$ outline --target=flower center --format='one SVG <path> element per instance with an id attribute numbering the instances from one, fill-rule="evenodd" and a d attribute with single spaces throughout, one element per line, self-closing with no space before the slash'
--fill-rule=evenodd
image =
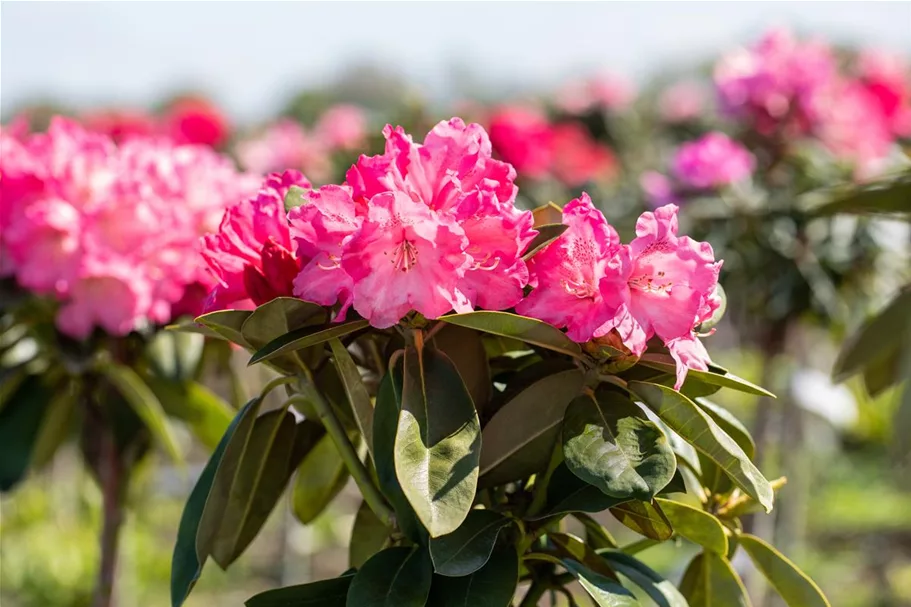
<path id="1" fill-rule="evenodd" d="M 394 250 L 390 262 L 396 270 L 400 270 L 403 272 L 407 272 L 417 264 L 419 251 L 416 246 L 406 239 L 403 239 Z M 388 256 L 388 252 L 384 252 L 384 255 Z"/>
<path id="2" fill-rule="evenodd" d="M 654 276 L 647 274 L 641 274 L 633 276 L 629 279 L 628 283 L 631 289 L 633 289 L 648 293 L 653 293 L 668 294 L 673 286 L 673 282 L 665 279 L 665 271 L 658 271 Z"/>

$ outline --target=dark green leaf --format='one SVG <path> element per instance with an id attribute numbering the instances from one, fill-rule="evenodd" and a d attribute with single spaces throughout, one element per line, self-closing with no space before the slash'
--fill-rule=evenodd
<path id="1" fill-rule="evenodd" d="M 164 410 L 154 393 L 136 372 L 129 367 L 112 361 L 107 361 L 99 366 L 99 370 L 123 397 L 137 415 L 174 461 L 182 463 L 183 459 L 177 441 Z"/>
<path id="2" fill-rule="evenodd" d="M 711 552 L 703 552 L 695 557 L 690 563 L 682 578 L 679 588 L 689 603 L 690 607 L 750 607 L 751 603 L 742 582 L 726 558 Z"/>
<path id="3" fill-rule="evenodd" d="M 609 509 L 611 514 L 619 521 L 627 527 L 648 538 L 660 541 L 671 539 L 674 530 L 670 522 L 659 506 L 654 502 L 629 501 Z"/>
<path id="4" fill-rule="evenodd" d="M 720 521 L 711 514 L 682 503 L 657 497 L 655 500 L 670 522 L 677 534 L 707 549 L 723 556 L 728 553 L 728 540 L 723 526 Z"/>
<path id="5" fill-rule="evenodd" d="M 383 548 L 389 537 L 391 530 L 380 521 L 370 508 L 366 502 L 362 502 L 355 517 L 349 545 L 349 566 L 355 569 L 359 568 L 371 557 Z"/>
<path id="6" fill-rule="evenodd" d="M 486 352 L 481 338 L 481 334 L 476 331 L 455 325 L 448 325 L 436 333 L 433 338 L 434 346 L 448 356 L 456 367 L 471 396 L 476 407 L 480 412 L 491 398 L 492 383 Z"/>
<path id="7" fill-rule="evenodd" d="M 144 377 L 145 380 L 157 397 L 166 413 L 185 422 L 206 447 L 215 448 L 234 414 L 232 408 L 212 391 L 198 382 L 191 382 L 179 384 L 157 377 Z"/>
<path id="8" fill-rule="evenodd" d="M 246 348 L 253 348 L 243 336 L 241 332 L 242 327 L 245 322 L 252 313 L 250 310 L 223 310 L 204 314 L 196 318 L 196 322 L 204 326 L 234 343 L 242 346 Z"/>
<path id="9" fill-rule="evenodd" d="M 831 607 L 818 585 L 804 573 L 793 563 L 773 547 L 758 537 L 748 534 L 738 536 L 739 545 L 743 547 L 757 567 L 790 607 Z"/>
<path id="10" fill-rule="evenodd" d="M 564 464 L 560 464 L 554 471 L 550 479 L 547 489 L 547 505 L 543 513 L 532 518 L 542 518 L 570 512 L 600 512 L 624 503 L 628 499 L 613 498 L 606 495 L 597 488 L 584 482 L 572 473 Z"/>
<path id="11" fill-rule="evenodd" d="M 501 529 L 510 523 L 508 518 L 489 510 L 472 510 L 461 525 L 453 533 L 430 539 L 429 550 L 434 566 L 435 572 L 441 575 L 455 577 L 466 576 L 480 569 L 490 557 Z"/>
<path id="12" fill-rule="evenodd" d="M 384 549 L 368 560 L 355 576 L 350 586 L 346 603 L 347 607 L 424 607 L 430 591 L 433 571 L 431 561 L 425 549 L 397 547 Z"/>
<path id="13" fill-rule="evenodd" d="M 562 427 L 563 453 L 568 468 L 581 479 L 595 486 L 610 497 L 650 500 L 670 481 L 676 468 L 676 459 L 663 433 L 655 424 L 647 420 L 642 410 L 621 393 L 613 390 L 599 389 L 595 397 L 583 395 L 573 400 L 566 411 Z"/>
<path id="14" fill-rule="evenodd" d="M 564 533 L 548 533 L 548 540 L 553 543 L 559 556 L 576 561 L 595 573 L 619 582 L 619 579 L 613 571 L 594 549 L 577 537 Z"/>
<path id="15" fill-rule="evenodd" d="M 639 602 L 635 599 L 634 595 L 614 580 L 598 574 L 570 559 L 564 559 L 562 562 L 566 569 L 576 577 L 584 589 L 594 600 L 599 607 L 639 607 Z"/>
<path id="16" fill-rule="evenodd" d="M 58 386 L 43 415 L 41 425 L 35 440 L 31 457 L 30 465 L 35 468 L 42 468 L 51 461 L 55 453 L 70 433 L 77 412 L 78 386 L 75 381 L 68 381 Z"/>
<path id="17" fill-rule="evenodd" d="M 746 393 L 774 398 L 774 394 L 761 387 L 728 372 L 719 372 L 692 370 L 688 371 L 687 376 L 705 383 L 729 388 Z M 658 354 L 645 354 L 640 360 L 640 364 L 672 375 L 675 371 L 675 363 L 669 356 Z"/>
<path id="18" fill-rule="evenodd" d="M 609 531 L 605 528 L 592 517 L 587 514 L 576 512 L 572 515 L 582 523 L 585 528 L 586 534 L 586 543 L 596 549 L 611 548 L 617 548 L 618 544 Z"/>
<path id="19" fill-rule="evenodd" d="M 7 403 L 0 412 L 0 490 L 7 491 L 11 489 L 25 476 L 31 462 L 36 440 L 39 435 L 43 418 L 55 391 L 38 375 L 27 375 L 11 395 Z"/>
<path id="20" fill-rule="evenodd" d="M 250 365 L 271 360 L 282 355 L 323 343 L 334 337 L 341 337 L 367 327 L 369 323 L 365 320 L 356 320 L 336 325 L 332 325 L 327 328 L 314 329 L 310 327 L 304 327 L 290 331 L 274 339 L 255 352 L 248 364 Z"/>
<path id="21" fill-rule="evenodd" d="M 495 485 L 523 478 L 540 470 L 546 465 L 552 447 L 559 435 L 559 429 L 568 404 L 581 392 L 584 376 L 577 368 L 545 376 L 521 392 L 503 406 L 484 428 L 481 458 L 481 472 L 486 486 Z"/>
<path id="22" fill-rule="evenodd" d="M 245 602 L 245 607 L 345 607 L 349 588 L 354 577 L 353 573 L 336 578 L 322 580 L 306 584 L 274 589 L 255 595 Z"/>
<path id="23" fill-rule="evenodd" d="M 242 332 L 244 339 L 255 349 L 259 350 L 274 340 L 282 337 L 295 330 L 312 330 L 323 325 L 327 319 L 327 312 L 322 306 L 291 297 L 280 297 L 256 308 L 243 325 Z M 271 362 L 282 370 L 293 373 L 299 372 L 300 362 L 304 360 L 300 355 L 289 354 L 288 356 L 270 358 Z"/>
<path id="24" fill-rule="evenodd" d="M 299 464 L 293 490 L 292 504 L 294 513 L 299 521 L 304 524 L 312 522 L 332 501 L 344 487 L 348 479 L 348 471 L 330 436 L 324 435 Z"/>
<path id="25" fill-rule="evenodd" d="M 530 259 L 537 253 L 549 244 L 558 238 L 570 227 L 561 223 L 554 223 L 552 224 L 544 224 L 536 227 L 538 234 L 527 247 L 525 252 L 522 257 L 526 261 Z"/>
<path id="26" fill-rule="evenodd" d="M 176 382 L 186 382 L 195 376 L 200 363 L 205 343 L 205 338 L 196 333 L 184 332 L 163 331 L 157 333 L 147 347 L 146 352 L 147 358 L 158 375 Z"/>
<path id="27" fill-rule="evenodd" d="M 434 576 L 428 606 L 437 607 L 509 607 L 516 588 L 519 568 L 518 555 L 509 545 L 494 550 L 485 565 L 468 576 L 460 577 Z"/>
<path id="28" fill-rule="evenodd" d="M 698 450 L 723 469 L 738 487 L 762 504 L 766 511 L 771 510 L 774 496 L 768 481 L 753 464 L 738 444 L 726 433 L 701 408 L 684 396 L 669 388 L 653 384 L 638 382 L 629 382 L 629 388 L 671 428 Z"/>
<path id="29" fill-rule="evenodd" d="M 901 292 L 878 314 L 868 321 L 846 340 L 833 368 L 833 377 L 835 381 L 840 382 L 870 366 L 880 364 L 901 352 L 911 334 L 911 288 L 907 288 Z M 898 381 L 894 377 L 891 382 Z"/>
<path id="30" fill-rule="evenodd" d="M 338 338 L 331 338 L 329 342 L 335 364 L 342 381 L 353 412 L 354 418 L 366 444 L 369 453 L 373 455 L 373 419 L 374 411 L 369 394 L 363 382 L 361 374 L 347 349 Z"/>
<path id="31" fill-rule="evenodd" d="M 627 554 L 614 550 L 599 551 L 599 555 L 606 560 L 612 569 L 630 580 L 644 591 L 655 603 L 659 607 L 688 607 L 687 601 L 674 585 L 637 559 Z"/>
<path id="32" fill-rule="evenodd" d="M 861 185 L 854 185 L 850 188 L 835 192 L 828 203 L 816 208 L 810 213 L 814 216 L 826 216 L 840 213 L 861 214 L 900 213 L 911 213 L 911 172 L 907 171 L 896 176 Z"/>
<path id="33" fill-rule="evenodd" d="M 207 550 L 200 552 L 197 546 L 205 507 L 210 498 L 217 470 L 223 459 L 226 449 L 231 442 L 239 425 L 250 419 L 248 414 L 251 409 L 258 408 L 258 401 L 250 401 L 237 415 L 227 429 L 222 439 L 204 468 L 185 505 L 179 525 L 177 538 L 172 559 L 171 578 L 171 607 L 179 607 L 183 604 L 199 577 L 208 554 Z"/>
<path id="34" fill-rule="evenodd" d="M 406 497 L 432 538 L 452 533 L 464 520 L 471 508 L 476 493 L 481 443 L 481 435 L 478 417 L 470 396 L 455 367 L 444 353 L 428 348 L 420 352 L 413 348 L 407 348 L 404 357 L 403 392 L 395 440 L 394 459 L 396 475 Z"/>
<path id="35" fill-rule="evenodd" d="M 507 312 L 489 311 L 478 311 L 461 314 L 457 314 L 441 317 L 441 321 L 509 338 L 514 338 L 529 344 L 557 351 L 568 355 L 577 357 L 581 356 L 581 350 L 578 344 L 569 339 L 562 331 L 545 322 Z"/>
<path id="36" fill-rule="evenodd" d="M 750 459 L 754 458 L 755 450 L 755 444 L 746 426 L 728 410 L 703 398 L 693 400 L 715 421 L 715 423 L 719 426 L 736 442 Z"/>

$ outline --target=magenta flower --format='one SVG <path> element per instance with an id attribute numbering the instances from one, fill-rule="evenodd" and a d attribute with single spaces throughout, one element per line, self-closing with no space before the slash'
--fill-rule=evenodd
<path id="1" fill-rule="evenodd" d="M 495 111 L 488 121 L 492 145 L 502 159 L 513 165 L 522 176 L 534 179 L 541 179 L 547 176 L 553 163 L 552 138 L 553 134 L 551 126 L 543 112 L 533 108 L 518 106 L 505 106 Z"/>
<path id="2" fill-rule="evenodd" d="M 749 178 L 755 164 L 753 156 L 745 147 L 719 132 L 711 132 L 694 141 L 683 144 L 676 153 L 673 162 L 673 171 L 678 180 L 687 186 L 698 189 L 706 189 L 719 188 Z"/>
<path id="3" fill-rule="evenodd" d="M 607 222 L 602 213 L 594 207 L 588 195 L 583 193 L 581 197 L 568 203 L 563 210 L 563 223 L 569 227 L 561 236 L 532 258 L 529 263 L 534 290 L 516 306 L 516 311 L 520 314 L 540 319 L 561 328 L 566 327 L 568 336 L 576 342 L 586 342 L 594 336 L 596 330 L 610 320 L 615 310 L 607 305 L 602 293 L 602 283 L 621 273 L 624 258 L 618 255 L 621 251 L 618 234 Z"/>

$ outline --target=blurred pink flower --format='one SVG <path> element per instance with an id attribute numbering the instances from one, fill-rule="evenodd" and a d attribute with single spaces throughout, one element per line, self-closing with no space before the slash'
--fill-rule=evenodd
<path id="1" fill-rule="evenodd" d="M 615 74 L 601 74 L 590 78 L 571 82 L 558 93 L 556 103 L 560 109 L 573 114 L 580 114 L 594 108 L 599 109 L 617 111 L 625 109 L 634 99 L 636 94 L 635 87 L 626 79 Z"/>
<path id="2" fill-rule="evenodd" d="M 227 141 L 230 135 L 231 128 L 227 118 L 221 110 L 213 103 L 203 98 L 190 97 L 177 100 L 167 111 L 164 118 L 165 130 L 174 141 L 181 144 L 196 144 L 214 147 L 219 147 Z"/>
<path id="3" fill-rule="evenodd" d="M 237 154 L 242 166 L 249 170 L 260 173 L 274 172 L 289 169 L 301 170 L 318 182 L 322 182 L 331 177 L 330 149 L 322 141 L 308 133 L 300 124 L 293 120 L 285 119 L 273 124 L 257 135 L 239 142 L 236 147 Z"/>
<path id="4" fill-rule="evenodd" d="M 355 150 L 363 146 L 366 140 L 367 128 L 367 118 L 365 112 L 358 106 L 346 104 L 339 104 L 331 107 L 321 115 L 314 128 L 315 136 L 331 149 Z"/>
<path id="5" fill-rule="evenodd" d="M 496 110 L 490 117 L 488 122 L 491 142 L 498 155 L 513 166 L 520 175 L 534 179 L 540 179 L 546 177 L 552 165 L 552 130 L 546 116 L 541 112 L 533 108 L 520 106 L 505 106 Z"/>
<path id="6" fill-rule="evenodd" d="M 116 109 L 92 112 L 85 114 L 79 119 L 86 129 L 109 137 L 117 144 L 129 138 L 136 137 L 147 137 L 156 134 L 161 129 L 155 117 L 141 110 Z"/>
<path id="7" fill-rule="evenodd" d="M 678 123 L 696 119 L 706 109 L 707 103 L 706 92 L 697 82 L 683 81 L 672 85 L 661 93 L 658 103 L 659 113 L 662 119 L 669 123 Z"/>
<path id="8" fill-rule="evenodd" d="M 668 177 L 655 171 L 647 171 L 640 176 L 640 186 L 645 194 L 648 204 L 653 208 L 665 205 L 671 203 L 676 203 L 677 199 L 672 182 Z"/>
<path id="9" fill-rule="evenodd" d="M 898 54 L 876 49 L 863 51 L 858 59 L 858 68 L 860 79 L 867 91 L 875 99 L 893 134 L 902 137 L 911 136 L 911 70 L 905 58 Z"/>
<path id="10" fill-rule="evenodd" d="M 610 149 L 594 140 L 584 126 L 576 122 L 567 122 L 555 125 L 552 130 L 553 157 L 551 171 L 558 180 L 567 186 L 576 187 L 593 180 L 606 181 L 616 176 L 617 164 L 614 156 Z"/>
<path id="11" fill-rule="evenodd" d="M 694 141 L 685 143 L 678 149 L 673 160 L 673 173 L 686 186 L 699 189 L 708 189 L 722 187 L 748 178 L 754 169 L 755 161 L 752 155 L 745 147 L 719 132 L 711 132 Z"/>

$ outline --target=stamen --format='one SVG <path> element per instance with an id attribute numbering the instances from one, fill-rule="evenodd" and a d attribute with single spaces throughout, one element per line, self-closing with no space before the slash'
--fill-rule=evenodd
<path id="1" fill-rule="evenodd" d="M 393 251 L 393 257 L 390 261 L 396 270 L 400 270 L 405 273 L 417 264 L 419 251 L 416 246 L 408 241 L 403 239 L 399 246 Z"/>

